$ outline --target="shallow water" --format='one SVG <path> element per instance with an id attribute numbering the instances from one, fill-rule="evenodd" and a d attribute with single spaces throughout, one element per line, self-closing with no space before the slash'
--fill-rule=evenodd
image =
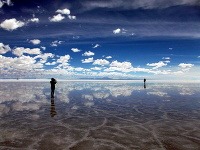
<path id="1" fill-rule="evenodd" d="M 169 150 L 173 149 L 182 150 L 200 150 L 200 88 L 199 84 L 191 83 L 147 83 L 145 89 L 143 83 L 127 82 L 63 82 L 56 84 L 55 99 L 50 99 L 50 86 L 49 82 L 0 82 L 0 149 L 24 149 L 59 150 L 65 149 L 80 150 L 105 150 L 109 149 L 124 150 L 132 149 L 145 150 L 160 150 L 165 149 Z"/>

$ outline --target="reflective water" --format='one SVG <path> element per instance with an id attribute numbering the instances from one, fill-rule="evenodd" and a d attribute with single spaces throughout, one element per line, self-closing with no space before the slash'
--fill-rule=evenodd
<path id="1" fill-rule="evenodd" d="M 143 83 L 127 82 L 60 82 L 56 85 L 55 98 L 53 99 L 50 98 L 50 82 L 0 82 L 0 149 L 21 149 L 62 150 L 62 149 L 81 150 L 110 150 L 108 149 L 123 150 L 133 149 L 140 150 L 160 150 L 165 149 L 169 150 L 173 149 L 182 150 L 200 150 L 200 88 L 199 84 L 149 83 L 144 87 Z"/>

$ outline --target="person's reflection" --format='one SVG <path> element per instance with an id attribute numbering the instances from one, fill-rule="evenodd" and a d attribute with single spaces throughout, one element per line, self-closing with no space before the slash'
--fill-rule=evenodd
<path id="1" fill-rule="evenodd" d="M 53 116 L 57 115 L 57 113 L 55 107 L 54 98 L 51 98 L 51 106 L 50 113 L 51 117 L 55 117 Z"/>
<path id="2" fill-rule="evenodd" d="M 146 89 L 146 83 L 144 83 L 144 89 Z"/>

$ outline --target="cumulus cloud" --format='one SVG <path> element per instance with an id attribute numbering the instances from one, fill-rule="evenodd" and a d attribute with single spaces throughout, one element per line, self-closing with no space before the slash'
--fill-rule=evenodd
<path id="1" fill-rule="evenodd" d="M 60 57 L 57 61 L 57 63 L 61 63 L 63 66 L 70 65 L 68 63 L 70 59 L 70 55 L 63 55 L 65 56 L 60 56 Z"/>
<path id="2" fill-rule="evenodd" d="M 72 48 L 71 50 L 74 52 L 79 52 L 82 51 L 77 48 Z"/>
<path id="3" fill-rule="evenodd" d="M 92 47 L 95 48 L 96 48 L 100 46 L 99 44 L 96 44 Z"/>
<path id="4" fill-rule="evenodd" d="M 90 63 L 94 61 L 93 58 L 93 57 L 87 59 L 81 60 L 83 64 L 84 63 Z"/>
<path id="5" fill-rule="evenodd" d="M 194 64 L 184 63 L 180 63 L 178 66 L 182 68 L 190 68 L 194 66 Z"/>
<path id="6" fill-rule="evenodd" d="M 81 55 L 84 56 L 91 56 L 95 55 L 94 52 L 88 51 L 87 51 L 83 54 Z"/>
<path id="7" fill-rule="evenodd" d="M 0 9 L 4 4 L 1 0 L 0 3 Z"/>
<path id="8" fill-rule="evenodd" d="M 94 65 L 99 65 L 104 66 L 105 65 L 109 65 L 109 61 L 108 61 L 105 59 L 98 59 L 94 61 L 93 64 Z"/>
<path id="9" fill-rule="evenodd" d="M 39 22 L 39 18 L 33 18 L 29 20 L 29 21 L 37 23 Z"/>
<path id="10" fill-rule="evenodd" d="M 4 54 L 8 52 L 9 51 L 11 51 L 11 47 L 10 49 L 9 45 L 5 45 L 2 43 L 0 43 L 0 54 Z"/>
<path id="11" fill-rule="evenodd" d="M 112 67 L 126 68 L 132 68 L 132 66 L 130 62 L 119 62 L 116 60 L 117 61 L 113 61 L 110 65 Z"/>
<path id="12" fill-rule="evenodd" d="M 41 49 L 46 50 L 46 47 L 42 46 L 41 45 Z"/>
<path id="13" fill-rule="evenodd" d="M 51 18 L 49 18 L 50 22 L 59 22 L 63 20 L 64 19 L 66 18 L 60 14 L 56 14 L 58 15 L 55 15 Z"/>
<path id="14" fill-rule="evenodd" d="M 70 15 L 70 10 L 66 8 L 65 9 L 61 9 L 63 10 L 59 9 L 55 12 L 58 13 L 61 15 L 61 14 L 64 15 L 67 15 L 70 20 L 75 20 L 76 18 L 76 16 L 72 15 Z M 61 18 L 61 16 L 59 16 L 59 18 Z M 65 17 L 63 16 L 62 17 Z M 65 18 L 63 18 L 63 19 L 64 19 Z M 57 21 L 56 20 L 56 22 L 57 22 Z"/>
<path id="15" fill-rule="evenodd" d="M 53 41 L 50 45 L 53 47 L 56 47 L 61 44 L 62 44 L 63 41 L 61 41 L 55 40 L 57 41 Z"/>
<path id="16" fill-rule="evenodd" d="M 17 56 L 22 56 L 24 53 L 29 54 L 35 54 L 33 55 L 41 54 L 41 52 L 39 48 L 33 48 L 33 49 L 21 47 L 18 47 L 13 50 L 13 54 Z"/>
<path id="17" fill-rule="evenodd" d="M 43 53 L 45 54 L 40 54 L 34 57 L 34 59 L 40 58 L 38 59 L 40 59 L 39 62 L 42 63 L 46 63 L 47 59 L 49 58 L 53 58 L 55 55 L 51 53 Z"/>
<path id="18" fill-rule="evenodd" d="M 103 68 L 97 67 L 92 67 L 91 70 L 95 70 L 98 71 L 102 69 Z"/>
<path id="19" fill-rule="evenodd" d="M 109 71 L 107 72 L 111 71 L 115 71 L 126 72 L 131 72 L 133 69 L 133 67 L 131 63 L 129 62 L 119 62 L 116 60 L 117 61 L 113 61 L 110 65 L 111 66 L 103 71 Z"/>
<path id="20" fill-rule="evenodd" d="M 12 0 L 0 0 L 0 8 L 3 7 L 4 4 L 8 4 L 6 5 L 11 6 L 14 4 L 10 1 Z"/>
<path id="21" fill-rule="evenodd" d="M 113 57 L 111 56 L 107 56 L 106 59 L 111 59 Z"/>
<path id="22" fill-rule="evenodd" d="M 71 20 L 76 20 L 76 16 L 68 15 L 68 18 Z"/>
<path id="23" fill-rule="evenodd" d="M 53 65 L 57 64 L 55 61 L 53 62 L 48 62 L 44 64 L 46 65 Z"/>
<path id="24" fill-rule="evenodd" d="M 70 10 L 66 8 L 65 9 L 61 9 L 63 10 L 59 9 L 55 12 L 58 13 L 66 15 L 70 15 Z"/>
<path id="25" fill-rule="evenodd" d="M 114 30 L 113 31 L 114 34 L 118 34 L 122 31 L 120 30 L 122 29 L 118 28 Z"/>
<path id="26" fill-rule="evenodd" d="M 34 45 L 37 45 L 41 43 L 42 42 L 38 39 L 34 39 L 32 40 L 29 41 Z"/>
<path id="27" fill-rule="evenodd" d="M 1 55 L 0 56 L 0 68 L 5 68 L 10 69 L 7 71 L 11 71 L 13 70 L 18 71 L 23 70 L 25 71 L 26 70 L 39 69 L 43 67 L 44 66 L 40 63 L 37 63 L 34 57 L 26 56 L 22 55 L 22 56 L 11 58 L 13 57 L 5 57 Z M 26 72 L 22 72 L 24 73 Z"/>
<path id="28" fill-rule="evenodd" d="M 128 30 L 127 30 L 123 28 L 122 27 L 122 32 L 123 34 L 127 33 Z"/>
<path id="29" fill-rule="evenodd" d="M 164 66 L 167 66 L 167 63 L 162 61 L 157 62 L 159 63 L 148 63 L 147 66 L 149 66 L 154 67 L 151 69 L 157 69 Z"/>
<path id="30" fill-rule="evenodd" d="M 172 59 L 169 57 L 163 57 L 162 59 L 168 60 Z"/>
<path id="31" fill-rule="evenodd" d="M 3 21 L 0 25 L 0 27 L 8 31 L 11 31 L 16 30 L 16 29 L 21 27 L 25 25 L 25 23 L 21 21 L 18 21 L 14 18 L 10 19 L 7 19 Z"/>

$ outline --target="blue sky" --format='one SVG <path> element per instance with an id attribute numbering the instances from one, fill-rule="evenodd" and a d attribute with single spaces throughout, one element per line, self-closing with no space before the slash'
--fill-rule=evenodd
<path id="1" fill-rule="evenodd" d="M 130 79 L 140 79 L 144 78 L 151 79 L 167 79 L 174 80 L 178 79 L 189 80 L 200 80 L 200 4 L 198 0 L 178 0 L 174 1 L 164 0 L 101 0 L 58 0 L 54 1 L 50 0 L 42 1 L 37 0 L 33 1 L 17 0 L 0 0 L 0 78 L 50 78 L 52 77 L 66 79 L 95 78 Z"/>

